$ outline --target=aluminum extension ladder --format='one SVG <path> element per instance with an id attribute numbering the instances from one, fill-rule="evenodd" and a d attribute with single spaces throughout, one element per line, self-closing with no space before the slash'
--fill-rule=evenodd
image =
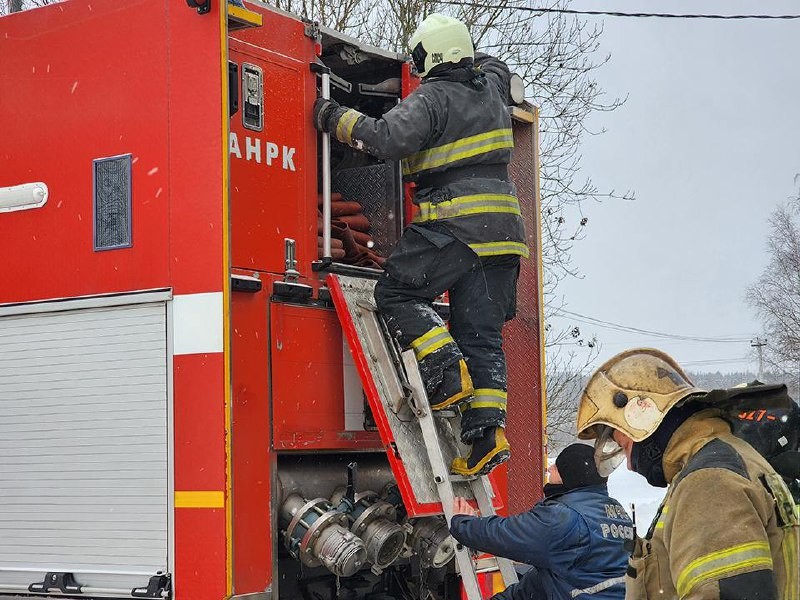
<path id="1" fill-rule="evenodd" d="M 443 453 L 438 431 L 435 422 L 436 418 L 461 418 L 457 410 L 431 411 L 413 351 L 408 350 L 402 353 L 402 361 L 406 377 L 414 398 L 413 409 L 419 421 L 425 445 L 444 514 L 449 525 L 453 517 L 453 507 L 455 496 L 453 482 L 468 482 L 480 510 L 481 516 L 492 516 L 496 514 L 491 497 L 491 485 L 487 476 L 465 477 L 451 474 Z M 455 543 L 455 557 L 468 600 L 481 600 L 482 596 L 477 577 L 478 571 L 493 570 L 492 561 L 499 570 L 507 587 L 519 580 L 512 562 L 506 558 L 494 557 L 490 559 L 482 559 L 479 563 L 474 559 L 470 550 L 459 543 Z"/>
<path id="2" fill-rule="evenodd" d="M 459 442 L 460 414 L 457 410 L 431 411 L 414 353 L 410 350 L 402 352 L 390 335 L 373 301 L 374 282 L 361 278 L 330 274 L 327 282 L 348 344 L 358 369 L 363 387 L 383 440 L 392 469 L 400 487 L 409 497 L 404 496 L 410 516 L 443 513 L 449 525 L 453 517 L 453 504 L 456 495 L 474 497 L 482 516 L 495 516 L 492 487 L 488 476 L 464 477 L 451 474 L 449 460 L 466 450 Z M 482 600 L 478 573 L 500 571 L 506 586 L 517 583 L 518 579 L 511 560 L 496 557 L 475 558 L 469 549 L 454 541 L 455 559 L 468 600 Z"/>

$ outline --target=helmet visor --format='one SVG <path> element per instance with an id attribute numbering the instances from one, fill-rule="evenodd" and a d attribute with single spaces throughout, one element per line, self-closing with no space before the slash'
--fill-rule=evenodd
<path id="1" fill-rule="evenodd" d="M 425 67 L 425 61 L 427 57 L 427 53 L 423 46 L 421 42 L 419 42 L 412 51 L 412 60 L 418 74 L 424 74 L 426 70 Z"/>
<path id="2" fill-rule="evenodd" d="M 594 457 L 598 473 L 602 477 L 607 477 L 622 463 L 625 458 L 625 454 L 623 449 L 613 438 L 614 429 L 606 425 L 596 425 L 597 436 L 594 447 L 595 448 Z"/>

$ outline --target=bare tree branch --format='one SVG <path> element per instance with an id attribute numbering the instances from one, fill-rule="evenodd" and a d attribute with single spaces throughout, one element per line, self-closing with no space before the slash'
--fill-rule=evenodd
<path id="1" fill-rule="evenodd" d="M 797 196 L 791 198 L 783 205 L 775 209 L 770 218 L 771 234 L 767 241 L 767 248 L 770 261 L 758 281 L 747 289 L 747 302 L 757 310 L 762 322 L 767 343 L 766 361 L 773 369 L 797 376 L 800 366 L 800 189 Z M 800 174 L 794 180 L 800 187 Z"/>

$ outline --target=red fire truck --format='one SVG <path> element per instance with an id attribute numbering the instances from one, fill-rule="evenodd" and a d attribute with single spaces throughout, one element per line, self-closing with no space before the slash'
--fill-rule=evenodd
<path id="1" fill-rule="evenodd" d="M 310 115 L 320 80 L 311 65 L 322 63 L 331 70 L 333 97 L 368 114 L 379 116 L 417 85 L 406 59 L 256 2 L 240 6 L 208 0 L 71 0 L 0 18 L 0 382 L 0 597 L 55 594 L 87 598 L 174 598 L 178 600 L 371 598 L 457 598 L 460 592 L 443 519 L 409 492 L 403 469 L 421 457 L 401 454 L 366 400 L 360 371 L 330 296 L 331 272 L 370 279 L 376 271 L 318 260 L 318 198 L 325 168 L 334 186 L 360 202 L 371 222 L 375 253 L 389 253 L 412 209 L 396 163 L 377 161 L 335 144 L 325 165 Z M 541 496 L 543 449 L 543 367 L 538 203 L 536 110 L 525 103 L 513 108 L 515 147 L 512 168 L 533 252 L 522 264 L 517 318 L 507 326 L 505 347 L 509 364 L 509 436 L 515 454 L 493 477 L 501 510 L 522 511 Z M 323 561 L 299 536 L 296 517 L 321 515 L 341 498 L 355 463 L 355 500 L 370 514 L 370 526 L 348 533 L 348 522 L 334 519 L 325 535 L 340 553 Z M 343 564 L 355 543 L 372 557 L 354 570 Z"/>

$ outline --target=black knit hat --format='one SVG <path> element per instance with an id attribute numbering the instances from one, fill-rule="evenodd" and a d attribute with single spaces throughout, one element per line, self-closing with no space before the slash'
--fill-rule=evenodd
<path id="1" fill-rule="evenodd" d="M 607 478 L 599 475 L 595 464 L 593 447 L 582 443 L 573 443 L 562 451 L 556 459 L 555 463 L 565 489 L 572 489 L 580 487 L 603 484 L 607 483 Z"/>

